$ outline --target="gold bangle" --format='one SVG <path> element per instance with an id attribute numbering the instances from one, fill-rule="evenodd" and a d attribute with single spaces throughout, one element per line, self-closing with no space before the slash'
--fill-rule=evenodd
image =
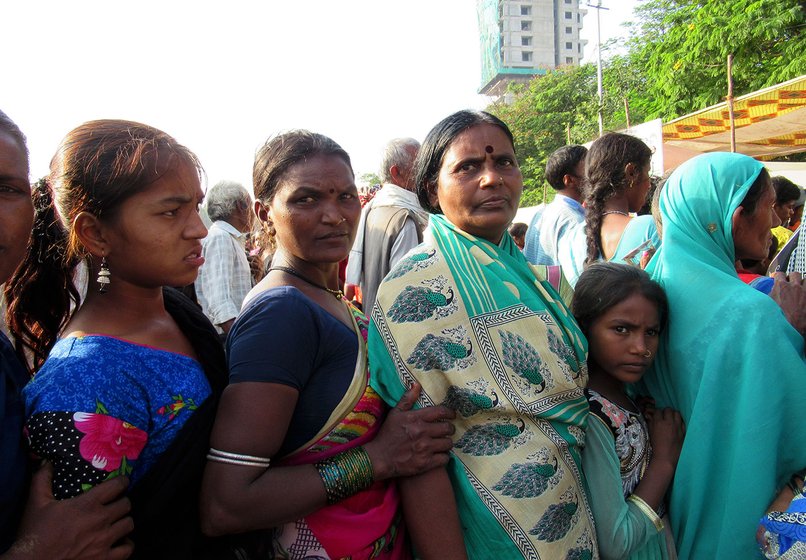
<path id="1" fill-rule="evenodd" d="M 637 495 L 631 494 L 627 499 L 635 504 L 653 523 L 658 532 L 663 531 L 664 527 L 664 524 L 661 518 L 657 514 L 653 508 Z"/>

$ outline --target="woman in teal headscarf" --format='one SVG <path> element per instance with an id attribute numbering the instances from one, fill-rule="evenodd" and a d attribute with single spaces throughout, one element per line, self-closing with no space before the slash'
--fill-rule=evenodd
<path id="1" fill-rule="evenodd" d="M 679 167 L 668 180 L 660 197 L 664 242 L 647 269 L 667 292 L 670 312 L 668 328 L 663 332 L 658 356 L 644 380 L 659 406 L 679 409 L 688 428 L 671 491 L 670 516 L 680 558 L 760 558 L 754 538 L 758 524 L 776 490 L 788 480 L 792 473 L 806 466 L 806 440 L 794 436 L 802 431 L 802 390 L 804 379 L 804 339 L 788 322 L 775 301 L 740 281 L 732 263 L 739 258 L 762 259 L 770 244 L 770 229 L 777 221 L 772 211 L 774 195 L 766 169 L 752 158 L 738 154 L 714 153 L 695 157 Z"/>

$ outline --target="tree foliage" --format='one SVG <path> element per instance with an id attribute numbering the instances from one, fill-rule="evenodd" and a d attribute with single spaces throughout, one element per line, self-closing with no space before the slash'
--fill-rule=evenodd
<path id="1" fill-rule="evenodd" d="M 643 75 L 645 88 L 635 98 L 635 107 L 648 117 L 668 120 L 723 101 L 727 92 L 726 60 L 729 54 L 734 54 L 733 75 L 735 94 L 740 95 L 806 74 L 806 8 L 801 0 L 647 0 L 636 8 L 637 23 L 632 26 L 634 34 L 628 45 L 632 66 Z"/>
<path id="2" fill-rule="evenodd" d="M 636 9 L 634 22 L 628 27 L 631 37 L 626 44 L 626 53 L 607 56 L 607 44 L 603 49 L 603 117 L 605 131 L 626 128 L 627 118 L 625 102 L 629 105 L 629 122 L 635 124 L 658 118 L 666 121 L 724 100 L 727 93 L 726 59 L 729 53 L 734 55 L 734 94 L 738 96 L 806 74 L 806 4 L 801 0 L 643 0 Z M 516 140 L 516 148 L 524 177 L 525 189 L 521 204 L 526 206 L 543 202 L 545 161 L 553 151 L 568 143 L 586 143 L 598 135 L 598 104 L 595 64 L 586 64 L 578 67 L 562 67 L 533 79 L 527 84 L 511 85 L 509 94 L 486 109 L 508 123 Z M 546 201 L 553 199 L 553 191 L 548 187 Z"/>
<path id="3" fill-rule="evenodd" d="M 590 136 L 586 115 L 595 99 L 596 87 L 595 68 L 590 65 L 562 67 L 526 84 L 511 84 L 508 94 L 486 109 L 509 124 L 515 138 L 516 151 L 524 176 L 525 193 L 522 205 L 541 202 L 544 171 L 547 156 L 556 148 L 566 144 L 569 133 L 572 143 Z"/>
<path id="4" fill-rule="evenodd" d="M 369 186 L 382 183 L 381 179 L 376 173 L 370 172 L 360 174 L 357 182 L 360 184 L 369 185 Z"/>

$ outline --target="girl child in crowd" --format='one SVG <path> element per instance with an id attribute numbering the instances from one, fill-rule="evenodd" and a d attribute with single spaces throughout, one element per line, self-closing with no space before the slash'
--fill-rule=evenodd
<path id="1" fill-rule="evenodd" d="M 637 267 L 613 263 L 598 263 L 591 266 L 579 277 L 572 304 L 572 311 L 589 343 L 589 382 L 586 393 L 591 408 L 583 457 L 583 468 L 588 482 L 600 553 L 604 559 L 666 559 L 675 557 L 673 541 L 664 529 L 664 496 L 673 477 L 683 440 L 684 428 L 679 412 L 670 409 L 642 412 L 626 391 L 627 384 L 639 382 L 658 350 L 659 336 L 667 317 L 667 300 L 662 288 Z"/>
<path id="2" fill-rule="evenodd" d="M 209 322 L 184 296 L 163 287 L 192 284 L 203 261 L 200 240 L 207 234 L 197 210 L 203 196 L 200 181 L 201 168 L 196 156 L 165 133 L 144 124 L 116 120 L 86 122 L 66 135 L 52 160 L 49 178 L 37 184 L 36 209 L 31 248 L 8 288 L 12 333 L 31 354 L 35 376 L 23 391 L 30 449 L 54 464 L 53 493 L 58 500 L 76 496 L 107 479 L 127 475 L 134 522 L 135 555 L 144 558 L 163 557 L 169 549 L 171 557 L 200 558 L 197 505 L 198 491 L 218 394 L 224 388 L 226 367 L 223 351 Z M 83 266 L 90 281 L 84 298 L 76 280 Z"/>

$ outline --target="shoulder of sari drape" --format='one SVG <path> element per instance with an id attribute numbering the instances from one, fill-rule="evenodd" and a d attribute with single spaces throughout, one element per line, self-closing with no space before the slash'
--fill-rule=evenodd
<path id="1" fill-rule="evenodd" d="M 366 442 L 377 432 L 381 413 L 373 401 L 380 400 L 368 383 L 369 376 L 366 337 L 367 320 L 359 310 L 345 299 L 343 301 L 350 312 L 358 350 L 352 379 L 348 388 L 341 400 L 331 413 L 324 425 L 312 438 L 280 460 L 288 464 L 318 460 Z M 352 423 L 351 416 L 368 414 L 374 418 L 374 422 L 361 422 L 362 428 L 352 431 L 350 439 L 338 436 L 332 438 L 333 432 L 346 422 Z"/>
<path id="2" fill-rule="evenodd" d="M 460 271 L 469 263 L 471 257 L 478 260 L 477 277 L 483 272 L 501 283 L 516 299 L 534 311 L 547 309 L 556 316 L 563 329 L 567 331 L 573 340 L 578 341 L 584 361 L 587 348 L 587 343 L 576 322 L 572 317 L 561 293 L 572 293 L 572 289 L 563 275 L 559 275 L 556 286 L 551 280 L 552 267 L 541 268 L 530 264 L 516 245 L 509 234 L 505 232 L 500 243 L 496 245 L 482 239 L 477 238 L 458 229 L 443 216 L 432 217 L 434 239 L 446 257 L 446 263 L 456 271 Z M 484 281 L 490 296 L 479 303 L 490 303 L 480 308 L 481 311 L 488 312 L 502 307 L 496 299 L 499 294 L 507 294 L 494 282 Z"/>
<path id="3" fill-rule="evenodd" d="M 585 368 L 587 342 L 564 302 L 552 285 L 529 264 L 507 234 L 498 246 L 470 235 L 456 228 L 442 216 L 433 216 L 424 242 L 396 265 L 383 282 L 378 304 L 372 309 L 375 332 L 379 326 L 403 336 L 420 340 L 422 350 L 430 352 L 432 365 L 450 370 L 466 361 L 475 364 L 474 351 L 468 337 L 468 327 L 478 317 L 478 322 L 502 320 L 506 322 L 526 317 L 539 318 L 544 326 L 549 325 L 547 354 L 559 354 L 575 372 Z M 399 348 L 391 347 L 389 354 L 395 355 Z"/>

